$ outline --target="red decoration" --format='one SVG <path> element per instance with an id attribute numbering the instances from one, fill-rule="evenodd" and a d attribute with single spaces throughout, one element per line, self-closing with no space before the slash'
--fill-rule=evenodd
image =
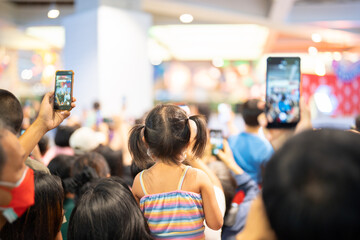
<path id="1" fill-rule="evenodd" d="M 338 106 L 332 115 L 341 116 L 352 116 L 360 114 L 360 77 L 358 77 L 351 82 L 345 83 L 337 79 L 336 75 L 328 75 L 321 77 L 316 75 L 304 74 L 302 76 L 302 84 L 301 95 L 305 97 L 306 101 L 314 94 L 317 88 L 321 85 L 325 85 L 329 86 L 332 90 L 332 94 L 335 95 L 338 101 Z"/>

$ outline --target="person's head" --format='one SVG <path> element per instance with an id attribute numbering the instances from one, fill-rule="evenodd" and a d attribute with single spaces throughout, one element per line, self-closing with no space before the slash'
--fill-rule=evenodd
<path id="1" fill-rule="evenodd" d="M 24 171 L 26 167 L 23 160 L 24 158 L 25 152 L 16 136 L 10 131 L 6 128 L 4 124 L 0 121 L 0 143 L 2 150 L 0 153 L 0 181 L 5 182 L 15 183 L 20 180 L 23 175 Z"/>
<path id="2" fill-rule="evenodd" d="M 16 136 L 10 131 L 4 128 L 3 124 L 0 119 L 0 194 L 0 204 L 1 208 L 0 215 L 0 230 L 7 221 L 14 221 L 24 213 L 28 207 L 34 203 L 34 188 L 33 173 L 31 169 L 28 170 L 23 161 L 25 153 Z M 8 214 L 9 211 L 16 214 Z"/>
<path id="3" fill-rule="evenodd" d="M 44 156 L 47 151 L 49 148 L 49 139 L 45 134 L 40 140 L 38 143 L 39 148 L 41 156 Z"/>
<path id="4" fill-rule="evenodd" d="M 242 116 L 246 125 L 255 127 L 259 126 L 259 124 L 257 119 L 259 115 L 263 112 L 260 108 L 259 110 L 259 100 L 256 99 L 252 99 L 247 101 L 243 104 L 241 111 Z"/>
<path id="5" fill-rule="evenodd" d="M 318 131 L 307 131 L 296 136 L 283 145 L 273 156 L 266 166 L 263 184 L 263 198 L 267 215 L 271 226 L 274 230 L 279 240 L 290 239 L 296 240 L 305 239 L 343 239 L 360 239 L 360 207 L 359 203 L 360 195 L 360 136 L 355 133 L 337 130 L 320 130 Z"/>
<path id="6" fill-rule="evenodd" d="M 195 156 L 200 157 L 204 150 L 207 140 L 207 135 L 205 122 L 202 117 L 196 115 L 189 118 L 184 110 L 175 105 L 167 104 L 162 104 L 153 108 L 146 117 L 144 125 L 136 125 L 130 130 L 129 145 L 129 149 L 135 163 L 140 166 L 146 166 L 148 162 L 152 161 L 148 154 L 157 160 L 160 159 L 163 161 L 170 163 L 180 164 L 183 159 L 183 154 L 190 142 L 191 131 L 189 122 L 192 121 L 196 124 L 197 132 L 192 150 Z"/>
<path id="7" fill-rule="evenodd" d="M 100 103 L 96 101 L 96 102 L 93 103 L 93 109 L 96 111 L 100 110 Z"/>
<path id="8" fill-rule="evenodd" d="M 209 104 L 207 103 L 200 103 L 192 105 L 189 107 L 194 108 L 195 106 L 195 110 L 197 113 L 195 114 L 198 114 L 203 115 L 207 123 L 208 122 L 209 122 L 210 117 L 211 113 L 211 109 Z M 191 111 L 193 111 L 192 109 Z"/>
<path id="9" fill-rule="evenodd" d="M 360 131 L 360 115 L 358 115 L 355 120 L 355 131 L 356 129 L 359 133 Z"/>
<path id="10" fill-rule="evenodd" d="M 105 179 L 100 179 L 96 182 L 83 194 L 78 203 L 72 212 L 69 223 L 68 236 L 68 240 L 110 240 L 115 239 L 119 240 L 126 239 L 136 239 L 143 240 L 152 239 L 148 225 L 132 193 L 126 184 L 122 182 L 120 178 L 107 178 Z"/>
<path id="11" fill-rule="evenodd" d="M 110 170 L 108 165 L 105 159 L 101 154 L 94 152 L 90 152 L 78 157 L 75 161 L 73 167 L 73 175 L 80 174 L 83 170 L 85 166 L 88 166 L 94 169 L 99 177 L 102 178 L 109 177 L 110 175 Z"/>
<path id="12" fill-rule="evenodd" d="M 94 131 L 93 129 L 86 127 L 81 127 L 73 132 L 71 135 L 69 142 L 71 147 L 74 151 L 76 155 L 81 155 L 91 151 L 97 148 L 98 146 L 106 141 L 106 137 L 103 133 Z"/>
<path id="13" fill-rule="evenodd" d="M 122 177 L 123 173 L 123 172 L 122 151 L 113 151 L 110 147 L 101 145 L 94 150 L 94 151 L 100 153 L 105 159 L 109 166 L 110 170 L 111 176 L 117 176 Z"/>
<path id="14" fill-rule="evenodd" d="M 51 160 L 48 165 L 49 170 L 52 175 L 60 176 L 59 177 L 63 180 L 72 177 L 72 167 L 75 161 L 75 157 L 73 156 L 64 155 L 60 154 L 62 155 L 58 155 Z"/>
<path id="15" fill-rule="evenodd" d="M 59 126 L 55 135 L 55 139 L 54 140 L 56 145 L 60 147 L 70 147 L 69 140 L 71 136 L 74 132 L 76 130 L 74 127 L 66 126 Z"/>
<path id="16" fill-rule="evenodd" d="M 29 208 L 27 212 L 22 215 L 19 219 L 12 223 L 6 223 L 1 231 L 0 236 L 2 239 L 17 240 L 32 240 L 30 239 L 54 240 L 57 234 L 59 233 L 63 219 L 63 204 L 64 194 L 60 178 L 41 172 L 34 172 L 35 186 L 35 204 Z"/>
<path id="17" fill-rule="evenodd" d="M 8 126 L 10 131 L 17 135 L 20 131 L 23 119 L 23 111 L 20 103 L 18 99 L 10 92 L 6 90 L 2 89 L 0 89 L 0 100 L 1 104 L 0 111 L 0 120 L 1 120 Z"/>

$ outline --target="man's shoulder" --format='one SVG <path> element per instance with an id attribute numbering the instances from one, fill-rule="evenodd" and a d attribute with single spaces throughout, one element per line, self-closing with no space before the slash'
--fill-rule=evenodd
<path id="1" fill-rule="evenodd" d="M 30 168 L 36 171 L 40 171 L 46 173 L 46 174 L 50 174 L 50 172 L 48 168 L 42 163 L 29 157 L 25 160 L 25 164 Z"/>

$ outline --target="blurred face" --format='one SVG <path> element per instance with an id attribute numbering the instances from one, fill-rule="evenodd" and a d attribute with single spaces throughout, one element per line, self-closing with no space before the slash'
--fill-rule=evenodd
<path id="1" fill-rule="evenodd" d="M 0 139 L 0 143 L 5 151 L 5 155 L 6 159 L 1 172 L 0 173 L 0 181 L 8 183 L 17 183 L 22 177 L 26 168 L 23 159 L 25 153 L 17 138 L 14 134 L 7 130 L 3 130 L 2 134 L 2 138 Z M 0 191 L 0 205 L 5 206 L 9 205 L 13 197 L 9 190 L 12 190 L 9 187 L 1 186 Z M 6 223 L 6 219 L 4 217 L 1 212 L 0 217 L 0 230 L 5 223 Z"/>
<path id="2" fill-rule="evenodd" d="M 25 153 L 16 136 L 8 130 L 3 130 L 3 136 L 0 141 L 2 145 L 6 155 L 6 161 L 0 174 L 0 181 L 12 183 L 16 183 L 22 176 L 26 167 L 24 163 L 23 158 Z"/>

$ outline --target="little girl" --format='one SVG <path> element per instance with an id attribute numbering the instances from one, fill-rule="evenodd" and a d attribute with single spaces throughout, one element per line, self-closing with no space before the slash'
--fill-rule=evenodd
<path id="1" fill-rule="evenodd" d="M 192 116 L 188 118 L 186 112 L 179 107 L 174 105 L 167 104 L 157 106 L 149 112 L 145 120 L 145 125 L 136 125 L 131 129 L 129 141 L 129 150 L 136 164 L 145 167 L 150 161 L 156 161 L 152 167 L 139 173 L 135 178 L 132 189 L 135 198 L 140 203 L 140 207 L 148 221 L 151 232 L 156 239 L 204 239 L 204 218 L 208 227 L 215 230 L 220 229 L 223 223 L 222 215 L 219 209 L 211 181 L 205 173 L 200 170 L 186 166 L 181 162 L 185 161 L 187 148 L 191 146 L 192 153 L 198 158 L 202 155 L 207 141 L 206 126 L 201 116 Z M 196 124 L 197 131 L 193 142 L 191 142 L 191 121 Z"/>

